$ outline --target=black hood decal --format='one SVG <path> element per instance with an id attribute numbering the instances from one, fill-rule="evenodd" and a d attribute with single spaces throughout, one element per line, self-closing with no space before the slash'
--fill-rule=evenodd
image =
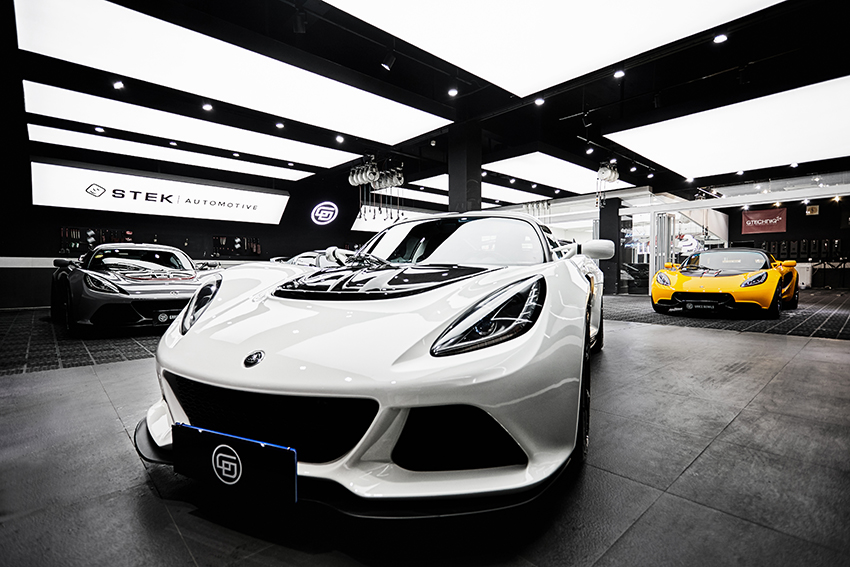
<path id="1" fill-rule="evenodd" d="M 403 267 L 387 265 L 376 267 L 345 267 L 324 269 L 282 284 L 274 293 L 275 297 L 294 299 L 345 300 L 382 299 L 407 296 L 420 293 L 499 268 L 487 268 L 483 267 L 422 265 Z"/>

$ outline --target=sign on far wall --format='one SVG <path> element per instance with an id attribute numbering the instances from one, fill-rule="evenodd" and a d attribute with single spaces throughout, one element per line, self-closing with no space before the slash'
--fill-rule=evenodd
<path id="1" fill-rule="evenodd" d="M 742 234 L 771 233 L 786 232 L 786 208 L 776 208 L 767 210 L 753 211 L 742 211 Z"/>
<path id="2" fill-rule="evenodd" d="M 162 179 L 33 162 L 32 167 L 33 205 L 177 217 L 273 224 L 279 223 L 289 198 L 287 194 L 274 194 Z"/>

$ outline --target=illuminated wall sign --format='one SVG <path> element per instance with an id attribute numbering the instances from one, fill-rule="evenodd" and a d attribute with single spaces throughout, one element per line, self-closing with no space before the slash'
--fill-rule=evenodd
<path id="1" fill-rule="evenodd" d="M 779 208 L 759 211 L 742 211 L 742 234 L 769 233 L 786 232 L 786 208 Z"/>
<path id="2" fill-rule="evenodd" d="M 339 211 L 337 206 L 333 202 L 327 201 L 316 205 L 311 213 L 311 218 L 316 225 L 326 225 L 332 222 L 337 218 Z"/>
<path id="3" fill-rule="evenodd" d="M 273 224 L 278 224 L 289 199 L 288 195 L 257 192 L 177 181 L 32 162 L 33 205 L 177 217 Z"/>

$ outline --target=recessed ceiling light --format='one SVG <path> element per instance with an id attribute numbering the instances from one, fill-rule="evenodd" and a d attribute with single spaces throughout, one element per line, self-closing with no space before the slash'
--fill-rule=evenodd
<path id="1" fill-rule="evenodd" d="M 588 147 L 590 148 L 587 148 L 586 153 L 588 155 L 592 154 L 594 150 L 592 147 Z"/>
<path id="2" fill-rule="evenodd" d="M 803 202 L 803 204 L 808 205 L 810 201 L 809 199 L 805 199 L 801 202 Z"/>
<path id="3" fill-rule="evenodd" d="M 717 34 L 719 35 L 715 36 L 713 41 L 716 45 L 717 44 L 725 42 L 728 38 L 725 34 Z"/>
<path id="4" fill-rule="evenodd" d="M 113 84 L 114 89 L 119 90 L 124 88 L 124 85 L 122 81 L 115 81 Z"/>
<path id="5" fill-rule="evenodd" d="M 340 135 L 337 135 L 336 137 L 336 141 L 339 143 L 343 143 L 344 141 L 344 137 Z"/>
<path id="6" fill-rule="evenodd" d="M 481 175 L 482 177 L 486 177 L 487 176 L 487 172 L 486 171 L 482 171 Z"/>
<path id="7" fill-rule="evenodd" d="M 103 133 L 105 130 L 101 127 L 95 127 L 95 131 L 101 133 Z"/>
<path id="8" fill-rule="evenodd" d="M 540 106 L 544 104 L 545 100 L 542 98 L 538 98 L 534 100 L 535 105 Z"/>
<path id="9" fill-rule="evenodd" d="M 749 210 L 749 205 L 744 205 L 743 208 L 743 210 Z"/>
<path id="10" fill-rule="evenodd" d="M 630 172 L 636 172 L 637 168 L 636 166 L 632 166 L 630 169 Z"/>
<path id="11" fill-rule="evenodd" d="M 233 155 L 235 157 L 240 157 L 240 154 L 236 152 L 233 152 L 232 156 Z"/>
<path id="12" fill-rule="evenodd" d="M 283 129 L 284 128 L 284 124 L 282 122 L 278 122 L 274 125 L 279 129 Z"/>
<path id="13" fill-rule="evenodd" d="M 796 163 L 792 163 L 791 162 L 790 167 L 795 168 L 799 167 L 798 166 L 798 163 L 794 162 Z"/>
<path id="14" fill-rule="evenodd" d="M 533 183 L 531 186 L 531 188 L 536 189 L 538 185 L 536 184 L 538 183 Z"/>
<path id="15" fill-rule="evenodd" d="M 840 201 L 840 196 L 835 196 L 834 199 L 836 202 Z"/>
<path id="16" fill-rule="evenodd" d="M 169 144 L 171 146 L 177 146 L 177 143 L 174 141 L 170 141 Z"/>
<path id="17" fill-rule="evenodd" d="M 740 170 L 735 174 L 739 175 L 743 175 L 744 173 L 744 171 Z"/>
<path id="18" fill-rule="evenodd" d="M 458 89 L 456 88 L 450 88 L 448 91 L 449 96 L 455 97 L 458 93 Z"/>
<path id="19" fill-rule="evenodd" d="M 206 103 L 201 107 L 206 111 L 210 111 L 214 108 L 213 107 L 210 103 Z"/>
<path id="20" fill-rule="evenodd" d="M 775 205 L 773 206 L 777 207 L 781 206 L 781 203 L 779 202 L 777 202 L 773 204 Z"/>
<path id="21" fill-rule="evenodd" d="M 685 182 L 690 183 L 694 182 L 693 181 L 693 178 L 687 178 L 686 177 Z M 712 192 L 714 192 L 713 190 Z"/>
<path id="22" fill-rule="evenodd" d="M 647 176 L 647 178 L 654 178 L 654 173 L 649 173 Z"/>
<path id="23" fill-rule="evenodd" d="M 621 78 L 625 76 L 625 72 L 622 70 L 617 70 L 614 74 L 614 78 Z"/>

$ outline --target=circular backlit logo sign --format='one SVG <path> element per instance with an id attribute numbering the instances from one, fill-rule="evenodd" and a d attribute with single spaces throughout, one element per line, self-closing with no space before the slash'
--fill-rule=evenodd
<path id="1" fill-rule="evenodd" d="M 223 444 L 217 447 L 213 452 L 212 457 L 212 465 L 215 473 L 219 480 L 225 484 L 232 485 L 238 482 L 241 477 L 242 471 L 241 459 L 234 449 L 227 445 Z"/>
<path id="2" fill-rule="evenodd" d="M 314 223 L 318 225 L 326 225 L 332 222 L 337 218 L 339 211 L 337 206 L 333 202 L 327 201 L 319 204 L 312 210 L 311 217 Z"/>

